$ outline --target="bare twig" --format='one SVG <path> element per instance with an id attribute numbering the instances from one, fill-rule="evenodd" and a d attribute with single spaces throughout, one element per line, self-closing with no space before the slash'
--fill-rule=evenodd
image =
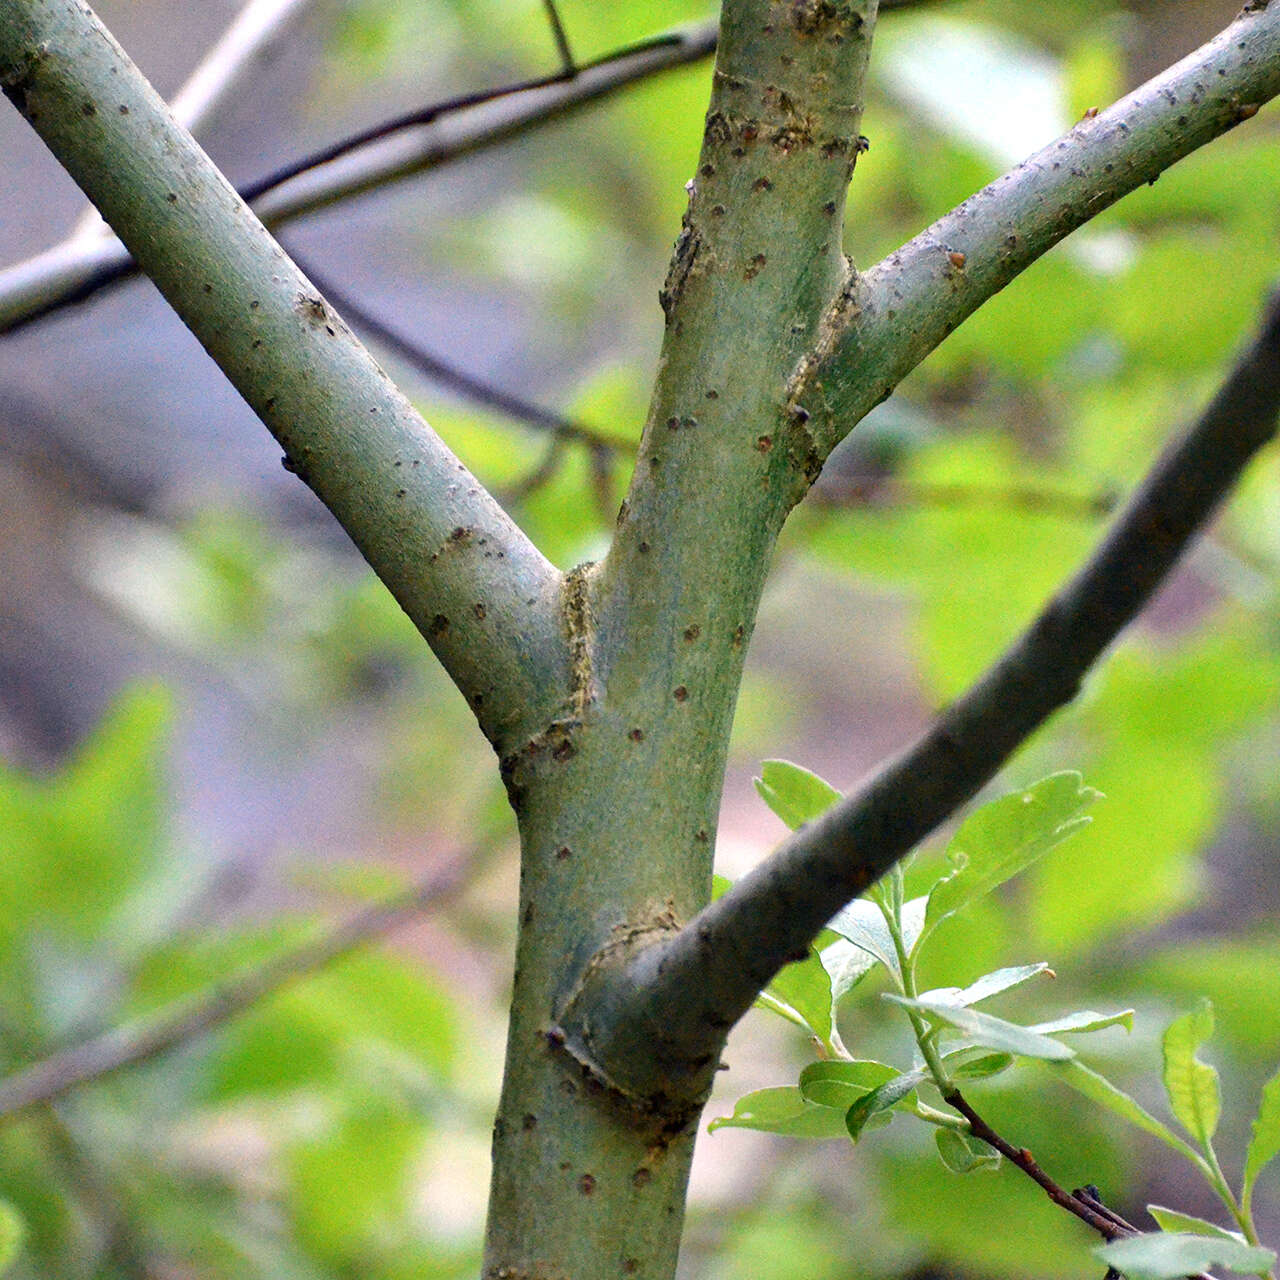
<path id="1" fill-rule="evenodd" d="M 1280 298 L 1269 302 L 1260 331 L 1198 421 L 1165 450 L 1092 557 L 988 672 L 937 719 L 930 729 L 868 784 L 789 837 L 775 853 L 669 940 L 639 952 L 626 970 L 602 987 L 591 1008 L 594 1042 L 609 1068 L 651 1062 L 662 1080 L 634 1079 L 635 1090 L 686 1088 L 696 1098 L 708 1086 L 725 1034 L 783 965 L 798 956 L 837 910 L 865 889 L 986 783 L 1029 736 L 1075 695 L 1086 672 L 1148 601 L 1256 452 L 1274 436 L 1280 407 Z"/>
<path id="2" fill-rule="evenodd" d="M 310 261 L 305 261 L 290 247 L 290 257 L 346 319 L 430 380 L 478 404 L 497 411 L 514 420 L 608 453 L 618 446 L 594 428 L 544 408 L 518 395 L 502 390 L 486 380 L 467 373 L 389 326 L 328 277 L 317 273 Z"/>
<path id="3" fill-rule="evenodd" d="M 407 924 L 427 910 L 452 900 L 468 885 L 483 862 L 481 854 L 473 854 L 447 865 L 404 893 L 361 910 L 326 933 L 208 990 L 128 1025 L 115 1028 L 56 1053 L 0 1083 L 0 1117 L 9 1116 L 35 1104 L 57 1099 L 76 1087 L 152 1059 L 217 1029 L 272 995 L 356 949 Z"/>
<path id="4" fill-rule="evenodd" d="M 944 1100 L 967 1120 L 971 1134 L 998 1152 L 1041 1187 L 1052 1202 L 1075 1216 L 1099 1234 L 1107 1242 L 1142 1234 L 1140 1230 L 1103 1203 L 1096 1187 L 1088 1186 L 1068 1191 L 1059 1184 L 1040 1166 L 1028 1149 L 1015 1147 L 990 1126 L 957 1090 L 953 1089 L 944 1094 Z M 1213 1280 L 1204 1273 L 1196 1273 L 1187 1280 Z"/>
<path id="5" fill-rule="evenodd" d="M 543 0 L 551 30 L 561 62 L 564 75 L 570 77 L 576 73 L 577 68 L 560 14 L 555 0 Z"/>
<path id="6" fill-rule="evenodd" d="M 1040 1186 L 1052 1202 L 1078 1218 L 1108 1241 L 1139 1233 L 1136 1229 L 1119 1217 L 1061 1186 L 1039 1166 L 1028 1149 L 1015 1147 L 994 1130 L 970 1105 L 957 1089 L 944 1095 L 944 1100 L 967 1120 L 971 1134 L 997 1151 Z"/>

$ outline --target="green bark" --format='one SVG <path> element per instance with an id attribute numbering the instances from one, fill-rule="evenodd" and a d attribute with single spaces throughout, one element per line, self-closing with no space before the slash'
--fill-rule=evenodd
<path id="1" fill-rule="evenodd" d="M 669 1097 L 654 1044 L 603 1065 L 582 1012 L 601 975 L 686 922 L 709 898 L 713 843 L 729 730 L 746 648 L 775 537 L 813 473 L 808 433 L 785 411 L 786 380 L 847 272 L 839 243 L 844 194 L 858 147 L 858 122 L 875 4 L 804 6 L 755 0 L 726 8 L 703 147 L 679 244 L 663 296 L 668 328 L 636 473 L 607 559 L 572 576 L 565 621 L 575 654 L 574 681 L 560 719 L 505 763 L 522 836 L 521 927 L 505 1081 L 496 1134 L 486 1275 L 669 1276 L 674 1266 L 700 1098 L 673 1081 Z"/>

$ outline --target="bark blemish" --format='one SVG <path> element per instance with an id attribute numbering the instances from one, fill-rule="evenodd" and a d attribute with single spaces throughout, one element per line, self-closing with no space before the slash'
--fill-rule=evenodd
<path id="1" fill-rule="evenodd" d="M 572 569 L 564 578 L 562 613 L 563 623 L 569 647 L 571 704 L 574 716 L 581 719 L 587 707 L 595 698 L 592 667 L 592 657 L 594 642 L 594 623 L 590 600 L 590 577 L 595 565 L 588 561 Z"/>

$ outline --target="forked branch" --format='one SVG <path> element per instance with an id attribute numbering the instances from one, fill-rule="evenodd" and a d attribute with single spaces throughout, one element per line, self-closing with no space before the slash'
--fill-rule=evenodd
<path id="1" fill-rule="evenodd" d="M 322 498 L 428 640 L 494 742 L 501 744 L 545 723 L 567 684 L 568 657 L 560 620 L 560 576 L 391 383 L 324 298 L 292 263 L 166 107 L 88 7 L 70 0 L 15 0 L 0 7 L 0 84 L 107 220 L 284 449 L 286 461 Z"/>
<path id="2" fill-rule="evenodd" d="M 800 955 L 835 912 L 870 885 L 983 786 L 1023 742 L 1076 693 L 1085 674 L 1152 596 L 1258 450 L 1274 437 L 1280 412 L 1280 293 L 1270 301 L 1260 332 L 1195 425 L 1173 441 L 1119 515 L 1095 554 L 989 671 L 939 717 L 930 729 L 868 784 L 785 841 L 775 853 L 670 939 L 641 952 L 601 987 L 591 1010 L 594 1043 L 613 1076 L 628 1079 L 632 1091 L 668 1101 L 697 1100 L 708 1087 L 725 1035 L 782 966 Z"/>

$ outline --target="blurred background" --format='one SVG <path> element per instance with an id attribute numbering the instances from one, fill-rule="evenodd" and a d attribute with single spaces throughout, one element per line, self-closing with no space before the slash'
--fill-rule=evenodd
<path id="1" fill-rule="evenodd" d="M 0 1063 L 3 1073 L 280 953 L 459 856 L 469 868 L 461 897 L 183 1048 L 0 1125 L 0 1189 L 26 1233 L 14 1278 L 393 1280 L 476 1275 L 514 930 L 515 832 L 489 749 L 417 635 L 150 284 L 133 282 L 0 339 Z M 842 445 L 779 549 L 740 700 L 718 844 L 718 869 L 736 877 L 783 835 L 750 784 L 763 758 L 786 756 L 849 789 L 983 669 L 1086 553 L 1159 446 L 1210 397 L 1278 273 L 1280 149 L 1267 111 L 1077 233 L 965 325 Z M 948 982 L 1001 965 L 1048 960 L 1060 976 L 1035 1009 L 1136 1007 L 1136 1028 L 1093 1039 L 1083 1051 L 1159 1113 L 1159 1031 L 1206 994 L 1219 1015 L 1210 1057 L 1225 1073 L 1224 1160 L 1237 1172 L 1259 1090 L 1280 1059 L 1280 780 L 1275 769 L 1280 683 L 1280 459 L 1259 459 L 1215 527 L 1069 710 L 1025 749 L 990 794 L 1072 767 L 1107 795 L 1090 828 L 938 938 Z M 467 373 L 591 427 L 593 445 L 462 401 L 374 339 L 370 343 L 445 438 L 562 568 L 602 554 L 628 476 L 662 328 L 657 299 L 699 144 L 711 68 L 705 62 L 660 76 L 521 138 L 290 224 L 280 239 L 365 310 Z M 1234 16 L 1239 0 L 948 1 L 882 17 L 846 236 L 855 262 L 870 264 L 1078 118 L 1197 46 Z M 689 1278 L 1101 1276 L 1086 1234 L 1010 1171 L 961 1179 L 942 1168 L 922 1127 L 900 1123 L 853 1146 L 723 1130 L 700 1140 L 682 1271 Z M 231 179 L 245 183 L 329 141 L 434 99 L 557 69 L 556 48 L 537 0 L 315 0 L 200 132 Z M 993 1079 L 974 1100 L 1069 1187 L 1090 1181 L 1131 1218 L 1150 1200 L 1214 1217 L 1210 1193 L 1139 1134 L 1027 1071 Z M 84 201 L 14 112 L 0 113 L 0 265 L 27 259 L 70 234 Z M 100 0 L 98 12 L 163 93 L 172 93 L 239 8 L 232 0 Z M 580 60 L 713 14 L 700 0 L 562 1 L 562 18 Z M 750 1089 L 791 1083 L 811 1054 L 799 1031 L 755 1014 L 734 1034 L 709 1120 Z M 844 1040 L 860 1054 L 906 1065 L 910 1047 L 871 983 L 845 1014 Z M 1256 1206 L 1265 1241 L 1280 1243 L 1280 1184 L 1264 1175 Z"/>

